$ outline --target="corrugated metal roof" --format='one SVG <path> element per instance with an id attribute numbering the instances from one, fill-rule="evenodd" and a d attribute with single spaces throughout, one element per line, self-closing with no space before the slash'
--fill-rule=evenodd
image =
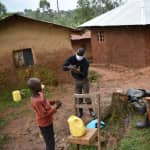
<path id="1" fill-rule="evenodd" d="M 111 26 L 121 26 L 138 25 L 146 25 L 150 24 L 150 0 L 130 0 L 130 1 L 108 12 L 103 14 L 88 21 L 79 26 L 80 27 L 92 27 L 92 26 L 96 27 L 102 26 L 100 27 Z"/>

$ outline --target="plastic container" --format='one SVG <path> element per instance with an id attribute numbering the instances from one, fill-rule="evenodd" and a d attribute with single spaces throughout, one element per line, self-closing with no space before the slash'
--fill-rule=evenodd
<path id="1" fill-rule="evenodd" d="M 85 126 L 83 122 L 79 117 L 73 115 L 69 117 L 68 120 L 69 127 L 71 135 L 75 137 L 79 137 L 83 136 L 86 132 L 86 130 Z"/>
<path id="2" fill-rule="evenodd" d="M 96 119 L 91 121 L 85 126 L 88 128 L 97 128 L 98 123 L 98 119 Z M 104 128 L 105 126 L 105 122 L 101 121 L 100 122 L 100 128 Z"/>
<path id="3" fill-rule="evenodd" d="M 13 101 L 17 102 L 21 101 L 22 97 L 21 99 L 21 94 L 19 90 L 16 90 L 12 92 L 13 100 Z"/>

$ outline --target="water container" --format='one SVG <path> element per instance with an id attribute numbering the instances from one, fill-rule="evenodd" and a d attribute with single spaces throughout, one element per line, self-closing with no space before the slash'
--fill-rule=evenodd
<path id="1" fill-rule="evenodd" d="M 21 101 L 21 94 L 19 90 L 16 90 L 12 92 L 13 100 L 13 101 L 17 102 Z"/>
<path id="2" fill-rule="evenodd" d="M 91 121 L 86 125 L 86 128 L 97 128 L 98 123 L 98 119 L 95 119 Z M 100 128 L 104 128 L 105 126 L 105 122 L 101 121 L 100 122 Z"/>
<path id="3" fill-rule="evenodd" d="M 86 132 L 86 130 L 85 126 L 83 122 L 79 117 L 73 115 L 69 117 L 68 120 L 69 127 L 71 135 L 75 137 L 79 137 L 83 136 Z"/>

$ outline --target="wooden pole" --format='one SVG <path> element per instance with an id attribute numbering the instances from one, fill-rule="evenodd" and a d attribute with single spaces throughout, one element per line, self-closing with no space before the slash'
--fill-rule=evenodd
<path id="1" fill-rule="evenodd" d="M 147 102 L 146 108 L 147 106 L 147 114 L 149 122 L 150 122 L 150 97 L 145 97 L 145 101 Z"/>
<path id="2" fill-rule="evenodd" d="M 100 94 L 98 94 L 98 128 L 97 126 L 98 130 L 98 150 L 101 150 L 101 145 L 100 132 L 100 123 L 101 119 L 100 114 Z"/>
<path id="3" fill-rule="evenodd" d="M 80 150 L 80 146 L 81 145 L 77 144 L 77 150 Z"/>

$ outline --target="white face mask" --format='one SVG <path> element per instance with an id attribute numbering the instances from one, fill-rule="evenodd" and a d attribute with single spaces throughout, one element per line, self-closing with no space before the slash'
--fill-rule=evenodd
<path id="1" fill-rule="evenodd" d="M 81 61 L 84 57 L 85 56 L 80 56 L 76 54 L 76 57 L 77 61 Z"/>

